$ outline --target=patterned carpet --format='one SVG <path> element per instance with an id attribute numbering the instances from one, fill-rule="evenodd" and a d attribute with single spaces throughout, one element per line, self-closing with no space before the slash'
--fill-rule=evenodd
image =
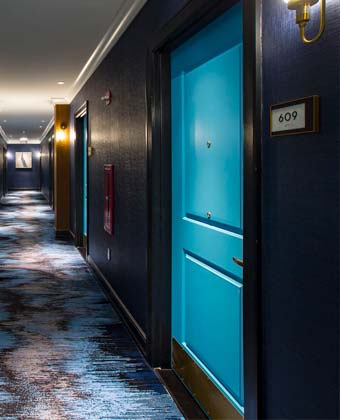
<path id="1" fill-rule="evenodd" d="M 147 365 L 116 314 L 102 293 L 96 281 L 77 251 L 71 244 L 54 240 L 53 215 L 39 192 L 12 192 L 4 199 L 0 209 L 0 419 L 34 419 L 45 420 L 73 419 L 77 420 L 88 419 L 182 419 L 181 415 L 171 398 Z"/>

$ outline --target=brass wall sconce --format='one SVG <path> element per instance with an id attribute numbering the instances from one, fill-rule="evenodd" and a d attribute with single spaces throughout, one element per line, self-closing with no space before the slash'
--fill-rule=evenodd
<path id="1" fill-rule="evenodd" d="M 326 23 L 326 0 L 320 0 L 320 23 L 319 32 L 314 38 L 310 39 L 306 38 L 305 30 L 306 26 L 310 20 L 310 13 L 311 7 L 318 3 L 319 3 L 319 0 L 285 0 L 286 3 L 288 3 L 288 9 L 296 11 L 296 23 L 299 25 L 301 38 L 304 43 L 311 44 L 319 40 L 324 32 Z"/>
<path id="2" fill-rule="evenodd" d="M 66 140 L 66 134 L 65 132 L 68 126 L 66 122 L 62 122 L 60 125 L 60 129 L 56 131 L 56 138 L 57 142 L 60 142 Z"/>

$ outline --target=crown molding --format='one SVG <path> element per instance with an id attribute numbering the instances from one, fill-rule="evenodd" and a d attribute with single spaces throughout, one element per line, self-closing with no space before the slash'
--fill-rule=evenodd
<path id="1" fill-rule="evenodd" d="M 18 139 L 9 138 L 3 129 L 1 125 L 0 127 L 0 135 L 3 141 L 7 144 L 40 144 L 41 140 L 39 139 L 34 139 L 23 141 L 21 141 Z"/>
<path id="2" fill-rule="evenodd" d="M 99 66 L 126 30 L 137 15 L 147 2 L 149 0 L 124 0 L 110 27 L 86 63 L 73 84 L 64 102 L 70 104 L 72 101 Z M 39 139 L 40 140 L 30 140 L 25 143 L 27 144 L 37 144 L 42 142 L 54 124 L 54 117 L 52 117 Z M 18 140 L 9 138 L 0 125 L 0 134 L 7 144 L 24 144 Z M 60 103 L 60 98 L 51 98 L 51 103 L 53 104 Z"/>
<path id="3" fill-rule="evenodd" d="M 0 124 L 0 135 L 5 142 L 8 143 L 9 143 L 10 139 L 7 135 L 3 129 L 3 128 Z"/>
<path id="4" fill-rule="evenodd" d="M 39 142 L 41 143 L 47 135 L 53 126 L 54 124 L 54 116 L 53 116 L 47 125 L 45 129 L 40 137 Z"/>
<path id="5" fill-rule="evenodd" d="M 71 103 L 74 98 L 92 75 L 126 30 L 143 7 L 147 2 L 147 0 L 124 0 L 110 27 L 92 54 L 79 74 L 67 96 L 68 103 Z"/>
<path id="6" fill-rule="evenodd" d="M 18 140 L 11 140 L 7 142 L 6 141 L 7 145 L 18 144 L 26 145 L 29 144 L 37 144 L 37 145 L 41 144 L 40 140 L 39 139 L 33 140 L 22 141 Z"/>

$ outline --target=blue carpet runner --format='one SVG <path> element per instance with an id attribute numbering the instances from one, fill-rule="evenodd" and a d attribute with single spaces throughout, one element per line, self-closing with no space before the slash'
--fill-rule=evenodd
<path id="1" fill-rule="evenodd" d="M 106 299 L 91 272 L 75 248 L 67 242 L 54 240 L 53 215 L 39 192 L 12 192 L 5 197 L 0 208 L 0 419 L 75 420 L 100 419 L 182 419 L 181 415 L 173 401 L 144 360 L 119 318 Z"/>

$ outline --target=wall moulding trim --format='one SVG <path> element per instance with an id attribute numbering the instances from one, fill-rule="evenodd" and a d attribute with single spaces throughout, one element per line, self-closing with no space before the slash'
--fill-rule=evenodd
<path id="1" fill-rule="evenodd" d="M 72 86 L 65 99 L 65 104 L 70 104 L 85 84 L 93 74 L 132 22 L 147 2 L 149 0 L 124 0 L 122 5 L 115 16 L 111 25 L 98 45 L 82 69 Z M 54 122 L 54 118 L 52 118 L 46 127 L 39 140 L 35 141 L 30 140 L 26 144 L 38 144 L 42 142 L 53 126 Z M 8 144 L 20 144 L 8 138 L 8 137 L 0 125 L 0 134 Z"/>
<path id="2" fill-rule="evenodd" d="M 39 143 L 41 143 L 48 134 L 50 130 L 51 130 L 54 124 L 54 118 L 53 116 L 47 125 L 41 136 L 39 140 Z"/>
<path id="3" fill-rule="evenodd" d="M 75 97 L 93 74 L 126 30 L 137 15 L 147 2 L 149 0 L 125 0 L 115 17 L 111 25 L 79 74 L 66 98 L 66 103 L 71 103 Z M 52 118 L 40 138 L 40 142 L 44 139 L 54 124 L 54 119 Z"/>
<path id="4" fill-rule="evenodd" d="M 120 38 L 143 7 L 146 4 L 147 0 L 124 0 L 122 5 L 108 30 L 88 60 L 75 81 L 70 91 L 67 96 L 67 100 L 71 103 L 74 98 L 99 66 L 110 51 L 119 40 Z"/>
<path id="5" fill-rule="evenodd" d="M 1 125 L 0 128 L 0 135 L 5 142 L 8 143 L 10 142 L 10 139 L 5 132 L 2 127 Z"/>
<path id="6" fill-rule="evenodd" d="M 41 143 L 40 140 L 32 140 L 26 141 L 14 140 L 10 140 L 6 142 L 8 145 L 12 145 L 14 144 L 19 145 L 17 144 L 25 145 L 30 144 L 30 145 L 34 144 L 38 144 L 37 145 Z"/>

